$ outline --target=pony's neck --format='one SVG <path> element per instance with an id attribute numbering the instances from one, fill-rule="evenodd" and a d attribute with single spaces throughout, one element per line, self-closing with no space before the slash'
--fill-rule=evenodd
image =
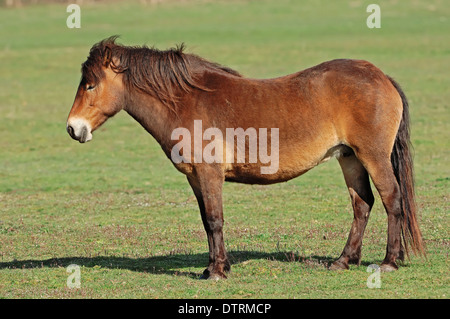
<path id="1" fill-rule="evenodd" d="M 151 134 L 166 152 L 171 140 L 171 133 L 174 128 L 176 115 L 165 105 L 158 99 L 144 93 L 134 92 L 127 100 L 125 111 L 133 117 L 138 122 L 143 126 L 145 130 Z"/>

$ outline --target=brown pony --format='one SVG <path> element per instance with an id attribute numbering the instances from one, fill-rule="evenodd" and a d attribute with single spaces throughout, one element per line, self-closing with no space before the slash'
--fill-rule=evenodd
<path id="1" fill-rule="evenodd" d="M 409 245 L 414 252 L 424 253 L 421 233 L 418 226 L 414 196 L 413 165 L 410 150 L 409 116 L 407 100 L 399 85 L 370 62 L 344 59 L 329 61 L 296 73 L 273 79 L 249 79 L 228 68 L 183 51 L 183 46 L 164 51 L 146 47 L 127 47 L 116 43 L 116 37 L 112 37 L 95 44 L 91 49 L 87 61 L 82 64 L 82 77 L 67 122 L 67 130 L 71 137 L 82 143 L 92 140 L 92 133 L 109 118 L 123 109 L 141 124 L 160 144 L 164 152 L 178 170 L 186 175 L 198 202 L 209 245 L 209 264 L 202 278 L 224 278 L 230 269 L 223 238 L 222 184 L 226 181 L 254 184 L 268 184 L 286 181 L 298 176 L 332 157 L 336 157 L 342 169 L 352 202 L 354 218 L 347 242 L 340 257 L 331 265 L 330 269 L 348 269 L 348 264 L 360 264 L 362 239 L 374 200 L 369 181 L 370 177 L 380 195 L 388 217 L 387 244 L 386 255 L 380 268 L 385 271 L 397 270 L 396 260 L 403 260 Z M 261 171 L 267 165 L 262 156 L 252 161 L 252 141 L 258 141 L 260 147 L 266 145 L 266 154 L 274 155 L 275 170 L 269 173 Z M 268 135 L 273 143 L 264 145 L 261 136 L 255 138 L 249 133 L 276 128 L 276 135 L 272 129 Z M 190 133 L 197 131 L 202 139 L 187 140 L 186 135 L 174 134 L 179 127 Z M 215 160 L 202 160 L 201 152 L 214 142 L 214 152 L 209 153 Z M 241 147 L 231 148 L 229 144 L 242 137 L 235 132 L 244 131 Z M 235 133 L 231 138 L 219 134 L 231 130 Z M 214 129 L 215 134 L 205 134 L 210 129 Z M 232 160 L 225 161 L 225 152 Z"/>

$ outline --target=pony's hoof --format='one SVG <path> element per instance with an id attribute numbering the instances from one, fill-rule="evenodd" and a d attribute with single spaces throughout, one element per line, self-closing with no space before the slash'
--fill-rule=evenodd
<path id="1" fill-rule="evenodd" d="M 394 263 L 385 263 L 387 264 L 382 264 L 380 268 L 382 272 L 390 272 L 398 270 L 398 266 Z"/>
<path id="2" fill-rule="evenodd" d="M 223 279 L 227 279 L 227 276 L 226 276 L 222 274 L 216 274 L 214 273 L 209 276 L 208 280 L 218 281 Z"/>
<path id="3" fill-rule="evenodd" d="M 333 262 L 331 266 L 330 265 L 329 270 L 334 270 L 332 271 L 341 270 L 348 270 L 349 268 L 349 266 L 348 265 L 341 262 L 342 261 L 336 260 L 338 261 Z"/>
<path id="4" fill-rule="evenodd" d="M 205 280 L 213 280 L 217 281 L 223 279 L 227 279 L 227 277 L 225 274 L 217 272 L 210 272 L 207 268 L 203 273 L 200 279 Z"/>

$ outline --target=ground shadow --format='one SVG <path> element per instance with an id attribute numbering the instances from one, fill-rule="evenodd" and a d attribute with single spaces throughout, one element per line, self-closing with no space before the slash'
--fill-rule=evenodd
<path id="1" fill-rule="evenodd" d="M 72 264 L 85 267 L 98 267 L 112 269 L 127 269 L 133 271 L 161 274 L 180 275 L 198 279 L 201 275 L 201 271 L 177 271 L 176 268 L 199 268 L 207 266 L 208 258 L 208 253 L 201 253 L 199 254 L 173 254 L 161 256 L 154 256 L 146 258 L 138 258 L 111 256 L 79 257 L 73 257 L 53 258 L 42 260 L 16 260 L 9 262 L 0 262 L 0 269 L 17 269 L 48 268 L 67 267 Z M 261 259 L 272 260 L 287 262 L 297 262 L 310 267 L 321 268 L 326 269 L 336 259 L 329 256 L 318 256 L 314 255 L 306 257 L 289 251 L 281 252 L 236 251 L 232 251 L 228 253 L 231 265 L 247 262 L 245 261 Z M 367 266 L 376 262 L 365 261 L 360 264 Z"/>

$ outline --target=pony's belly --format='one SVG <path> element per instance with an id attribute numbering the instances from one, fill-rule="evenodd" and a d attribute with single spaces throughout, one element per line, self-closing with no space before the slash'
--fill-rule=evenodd
<path id="1" fill-rule="evenodd" d="M 283 167 L 279 168 L 276 172 L 268 174 L 263 174 L 260 169 L 265 166 L 258 165 L 244 164 L 239 165 L 234 165 L 232 169 L 225 172 L 225 179 L 226 181 L 242 183 L 249 184 L 272 184 L 276 183 L 285 182 L 289 180 L 299 176 L 305 173 L 316 165 L 303 166 L 292 169 Z"/>
<path id="2" fill-rule="evenodd" d="M 354 153 L 350 147 L 340 144 L 330 148 L 319 156 L 314 156 L 309 158 L 297 156 L 298 157 L 282 157 L 279 162 L 279 167 L 273 172 L 269 174 L 264 174 L 263 171 L 265 166 L 260 163 L 256 164 L 233 164 L 227 167 L 225 174 L 225 180 L 235 182 L 250 184 L 270 184 L 282 182 L 285 182 L 301 175 L 320 164 L 326 162 L 334 157 L 338 158 L 342 156 L 346 157 Z"/>

